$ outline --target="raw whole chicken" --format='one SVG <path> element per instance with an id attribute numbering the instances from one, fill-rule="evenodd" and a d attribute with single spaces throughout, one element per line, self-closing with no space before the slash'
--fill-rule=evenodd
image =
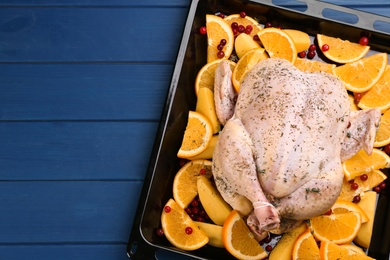
<path id="1" fill-rule="evenodd" d="M 224 199 L 247 219 L 247 223 L 259 239 L 269 232 L 282 233 L 290 229 L 304 220 L 328 211 L 339 196 L 343 180 L 342 161 L 348 159 L 362 148 L 371 153 L 376 132 L 380 118 L 380 111 L 376 109 L 355 112 L 351 112 L 347 92 L 340 81 L 335 77 L 327 73 L 307 73 L 299 70 L 286 60 L 271 58 L 260 62 L 249 72 L 242 83 L 239 94 L 235 93 L 231 83 L 231 73 L 228 61 L 222 61 L 216 71 L 214 93 L 217 116 L 224 127 L 220 134 L 213 156 L 213 172 L 216 185 Z"/>

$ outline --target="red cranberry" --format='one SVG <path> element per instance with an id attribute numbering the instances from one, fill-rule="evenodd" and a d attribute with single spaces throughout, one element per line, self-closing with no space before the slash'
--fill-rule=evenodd
<path id="1" fill-rule="evenodd" d="M 378 185 L 381 190 L 385 190 L 387 186 L 385 182 L 383 182 Z"/>
<path id="2" fill-rule="evenodd" d="M 253 40 L 258 41 L 260 41 L 259 36 L 257 34 L 253 36 Z"/>
<path id="3" fill-rule="evenodd" d="M 200 34 L 204 34 L 203 35 L 207 33 L 207 30 L 205 26 L 202 26 L 202 28 L 201 26 L 199 30 Z"/>
<path id="4" fill-rule="evenodd" d="M 181 167 L 183 167 L 187 162 L 187 161 L 183 159 L 179 161 L 180 168 Z"/>
<path id="5" fill-rule="evenodd" d="M 373 189 L 376 193 L 380 193 L 381 192 L 381 188 L 378 186 L 374 187 Z"/>
<path id="6" fill-rule="evenodd" d="M 306 53 L 307 52 L 303 51 L 299 53 L 298 52 L 298 56 L 301 58 L 305 58 L 306 57 Z"/>
<path id="7" fill-rule="evenodd" d="M 199 208 L 197 207 L 195 207 L 191 209 L 191 213 L 195 215 L 198 215 L 199 213 Z"/>
<path id="8" fill-rule="evenodd" d="M 220 44 L 224 46 L 226 45 L 227 41 L 226 39 L 221 39 Z"/>
<path id="9" fill-rule="evenodd" d="M 315 51 L 309 50 L 307 54 L 307 58 L 312 59 L 315 57 L 316 53 Z"/>
<path id="10" fill-rule="evenodd" d="M 364 174 L 360 176 L 360 180 L 365 181 L 368 179 L 368 175 L 366 174 Z"/>
<path id="11" fill-rule="evenodd" d="M 238 29 L 238 23 L 237 22 L 233 22 L 231 25 L 231 28 L 234 29 Z"/>
<path id="12" fill-rule="evenodd" d="M 199 216 L 197 218 L 196 216 L 196 221 L 200 222 L 204 222 L 205 220 L 203 217 Z"/>
<path id="13" fill-rule="evenodd" d="M 272 251 L 273 248 L 272 245 L 267 245 L 265 248 L 265 250 L 269 252 Z"/>
<path id="14" fill-rule="evenodd" d="M 243 33 L 245 31 L 245 27 L 243 25 L 239 25 L 238 27 L 238 31 L 239 33 Z"/>
<path id="15" fill-rule="evenodd" d="M 225 18 L 226 16 L 226 15 L 222 13 L 221 12 L 218 16 L 222 18 Z"/>
<path id="16" fill-rule="evenodd" d="M 270 22 L 266 22 L 265 27 L 265 28 L 269 28 L 272 27 L 272 23 Z"/>
<path id="17" fill-rule="evenodd" d="M 354 103 L 357 104 L 359 103 L 361 98 L 362 98 L 362 93 L 354 93 Z"/>
<path id="18" fill-rule="evenodd" d="M 364 36 L 360 38 L 359 43 L 359 44 L 364 46 L 368 45 L 369 41 L 368 37 Z"/>
<path id="19" fill-rule="evenodd" d="M 315 51 L 316 49 L 316 45 L 315 44 L 311 44 L 309 47 L 309 51 Z"/>
<path id="20" fill-rule="evenodd" d="M 185 233 L 188 234 L 192 234 L 193 230 L 191 227 L 186 227 L 185 229 Z"/>
<path id="21" fill-rule="evenodd" d="M 198 207 L 199 203 L 200 202 L 196 199 L 195 199 L 191 202 L 191 206 L 194 207 Z"/>
<path id="22" fill-rule="evenodd" d="M 157 236 L 162 237 L 164 234 L 164 232 L 162 228 L 158 228 L 156 231 Z"/>
<path id="23" fill-rule="evenodd" d="M 220 51 L 217 53 L 217 57 L 220 59 L 224 58 L 225 57 L 225 53 L 222 51 Z"/>
<path id="24" fill-rule="evenodd" d="M 187 214 L 191 214 L 192 211 L 191 208 L 186 208 L 185 210 Z"/>
<path id="25" fill-rule="evenodd" d="M 237 35 L 238 33 L 238 29 L 237 28 L 233 28 L 232 30 L 234 35 Z"/>
<path id="26" fill-rule="evenodd" d="M 388 154 L 390 154 L 390 144 L 386 145 L 384 148 L 384 152 Z"/>
<path id="27" fill-rule="evenodd" d="M 353 190 L 357 190 L 359 187 L 360 186 L 356 183 L 352 183 L 351 185 L 351 189 Z"/>
<path id="28" fill-rule="evenodd" d="M 325 52 L 329 50 L 329 45 L 328 44 L 324 44 L 321 48 L 322 51 Z"/>
<path id="29" fill-rule="evenodd" d="M 217 49 L 220 51 L 222 51 L 224 47 L 222 44 L 218 44 L 220 45 L 217 45 Z"/>
<path id="30" fill-rule="evenodd" d="M 330 209 L 323 214 L 325 215 L 331 215 L 332 213 L 332 209 Z"/>
<path id="31" fill-rule="evenodd" d="M 245 18 L 246 16 L 246 12 L 242 11 L 241 13 L 240 11 L 240 16 L 241 18 Z"/>
<path id="32" fill-rule="evenodd" d="M 360 195 L 355 195 L 357 196 L 354 196 L 353 201 L 354 203 L 358 203 L 362 200 L 361 199 Z"/>
<path id="33" fill-rule="evenodd" d="M 272 238 L 269 234 L 267 237 L 263 239 L 264 244 L 265 243 L 267 243 L 271 242 Z"/>
<path id="34" fill-rule="evenodd" d="M 170 206 L 166 206 L 165 205 L 164 210 L 166 213 L 170 213 L 171 211 L 171 207 Z"/>

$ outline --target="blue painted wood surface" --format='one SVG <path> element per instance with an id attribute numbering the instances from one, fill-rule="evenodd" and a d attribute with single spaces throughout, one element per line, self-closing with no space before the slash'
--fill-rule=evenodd
<path id="1" fill-rule="evenodd" d="M 190 1 L 186 0 L 149 0 L 141 1 L 119 0 L 39 0 L 1 0 L 0 5 L 0 245 L 0 259 L 127 259 L 126 246 L 163 106 L 168 89 Z M 361 1 L 334 0 L 329 2 L 385 15 L 390 13 L 389 0 Z M 296 1 L 280 0 L 277 3 L 293 6 Z M 172 259 L 171 255 L 164 258 Z"/>

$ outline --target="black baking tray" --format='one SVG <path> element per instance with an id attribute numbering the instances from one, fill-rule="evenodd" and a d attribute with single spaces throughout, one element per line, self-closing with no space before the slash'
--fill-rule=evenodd
<path id="1" fill-rule="evenodd" d="M 156 250 L 163 249 L 197 259 L 234 259 L 226 250 L 206 245 L 201 249 L 189 252 L 183 251 L 173 246 L 163 237 L 156 236 L 156 229 L 160 227 L 160 217 L 164 205 L 172 196 L 172 185 L 174 177 L 180 166 L 180 161 L 176 155 L 181 144 L 182 138 L 187 122 L 188 110 L 195 110 L 196 100 L 194 89 L 194 84 L 197 73 L 206 62 L 207 37 L 198 33 L 199 27 L 204 26 L 206 14 L 215 14 L 219 12 L 226 14 L 238 13 L 243 11 L 263 24 L 270 22 L 275 26 L 286 28 L 302 30 L 313 36 L 319 33 L 349 40 L 356 41 L 363 32 L 369 34 L 371 50 L 390 53 L 390 18 L 366 13 L 317 1 L 307 0 L 301 4 L 284 7 L 275 5 L 271 0 L 255 1 L 233 0 L 193 0 L 189 6 L 187 19 L 170 86 L 166 100 L 145 179 L 136 214 L 127 247 L 128 256 L 132 259 L 155 259 Z M 371 246 L 367 251 L 368 255 L 377 259 L 389 259 L 390 243 L 390 183 L 388 178 L 387 183 L 387 189 L 380 194 L 378 201 Z M 324 16 L 322 10 L 333 10 L 350 14 L 354 17 L 358 17 L 358 21 L 354 20 L 352 25 L 349 21 L 338 21 Z"/>

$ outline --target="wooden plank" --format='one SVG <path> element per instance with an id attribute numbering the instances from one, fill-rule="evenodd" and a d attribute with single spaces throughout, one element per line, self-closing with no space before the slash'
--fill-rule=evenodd
<path id="1" fill-rule="evenodd" d="M 0 216 L 0 245 L 27 244 L 69 244 L 76 243 L 85 244 L 89 243 L 110 244 L 127 243 L 143 182 L 93 181 L 73 181 L 62 182 L 18 181 L 16 182 L 0 182 L 0 198 L 2 209 Z"/>
<path id="2" fill-rule="evenodd" d="M 159 120 L 172 75 L 173 65 L 154 64 L 29 64 L 0 64 L 0 74 L 2 89 L 0 97 L 0 120 L 107 120 Z"/>
<path id="3" fill-rule="evenodd" d="M 118 62 L 165 62 L 172 63 L 176 57 L 188 9 L 184 7 L 123 8 L 119 7 L 105 8 L 5 8 L 0 8 L 0 62 Z"/>
<path id="4" fill-rule="evenodd" d="M 158 122 L 114 122 L 0 122 L 0 163 L 1 167 L 0 180 L 4 181 L 15 180 L 29 180 L 33 181 L 42 180 L 132 180 L 138 181 L 143 180 L 148 164 L 150 155 L 154 141 Z"/>
<path id="5" fill-rule="evenodd" d="M 120 6 L 126 7 L 133 6 L 145 6 L 149 7 L 158 6 L 164 6 L 168 7 L 177 6 L 187 7 L 191 1 L 183 0 L 166 0 L 162 1 L 150 0 L 137 1 L 119 0 L 110 0 L 112 1 L 104 0 L 51 0 L 42 0 L 38 1 L 30 0 L 4 0 L 0 2 L 0 6 L 53 6 L 99 6 L 103 7 Z"/>
<path id="6" fill-rule="evenodd" d="M 24 245 L 0 245 L 0 259 L 24 260 L 27 259 L 53 259 L 60 260 L 58 259 L 70 260 L 68 259 L 77 260 L 94 260 L 98 259 L 123 260 L 129 260 L 126 254 L 126 245 L 124 244 L 84 244 L 80 243 L 71 245 L 67 244 L 46 244 Z"/>

